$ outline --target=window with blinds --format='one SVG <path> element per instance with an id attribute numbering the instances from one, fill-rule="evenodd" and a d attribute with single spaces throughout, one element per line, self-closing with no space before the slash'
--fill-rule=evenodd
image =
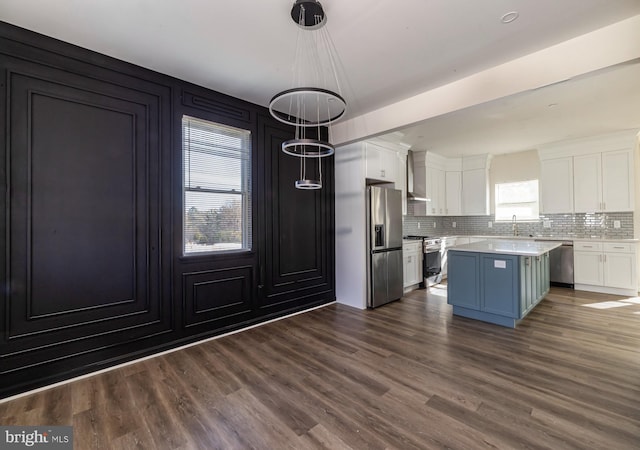
<path id="1" fill-rule="evenodd" d="M 538 179 L 525 181 L 508 183 L 496 183 L 495 188 L 495 221 L 512 221 L 514 216 L 516 216 L 516 221 L 536 221 L 539 219 L 538 188 Z"/>
<path id="2" fill-rule="evenodd" d="M 183 186 L 184 218 L 183 223 L 184 255 L 227 251 L 250 250 L 252 243 L 251 214 L 251 135 L 250 131 L 219 124 L 183 115 L 182 124 L 184 181 Z"/>

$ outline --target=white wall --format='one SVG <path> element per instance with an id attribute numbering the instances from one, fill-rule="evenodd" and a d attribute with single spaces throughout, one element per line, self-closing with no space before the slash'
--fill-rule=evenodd
<path id="1" fill-rule="evenodd" d="M 364 146 L 361 142 L 336 149 L 335 156 L 335 209 L 336 259 L 336 301 L 340 303 L 362 309 L 366 309 L 366 260 L 367 256 L 366 241 L 366 213 L 365 159 Z"/>

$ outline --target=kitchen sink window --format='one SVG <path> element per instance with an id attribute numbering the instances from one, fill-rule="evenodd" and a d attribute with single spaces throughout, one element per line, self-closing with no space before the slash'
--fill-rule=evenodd
<path id="1" fill-rule="evenodd" d="M 519 221 L 537 221 L 539 218 L 539 210 L 538 179 L 525 181 L 505 183 L 497 183 L 495 186 L 495 221 L 513 221 L 515 215 L 515 220 Z"/>
<path id="2" fill-rule="evenodd" d="M 183 153 L 183 251 L 184 255 L 243 250 L 250 250 L 252 245 L 250 176 L 251 172 L 251 131 L 236 128 L 184 115 L 182 121 Z"/>

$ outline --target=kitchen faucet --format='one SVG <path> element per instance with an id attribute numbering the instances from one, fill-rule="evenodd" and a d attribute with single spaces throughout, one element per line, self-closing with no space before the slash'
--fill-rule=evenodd
<path id="1" fill-rule="evenodd" d="M 515 213 L 512 217 L 512 226 L 513 234 L 514 236 L 518 236 L 518 229 L 516 216 Z"/>

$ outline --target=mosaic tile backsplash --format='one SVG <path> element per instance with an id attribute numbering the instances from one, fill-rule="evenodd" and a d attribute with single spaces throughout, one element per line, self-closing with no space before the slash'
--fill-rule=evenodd
<path id="1" fill-rule="evenodd" d="M 591 213 L 557 214 L 540 215 L 539 222 L 518 222 L 518 236 L 549 237 L 595 238 L 604 239 L 629 239 L 634 238 L 633 212 L 618 212 L 614 213 Z M 508 222 L 495 222 L 493 215 L 481 216 L 408 216 L 403 216 L 403 235 L 412 235 L 444 236 L 455 235 L 486 235 L 507 236 L 513 234 L 512 224 Z M 614 221 L 620 221 L 620 228 L 614 228 Z M 550 226 L 544 227 L 546 221 Z"/>

